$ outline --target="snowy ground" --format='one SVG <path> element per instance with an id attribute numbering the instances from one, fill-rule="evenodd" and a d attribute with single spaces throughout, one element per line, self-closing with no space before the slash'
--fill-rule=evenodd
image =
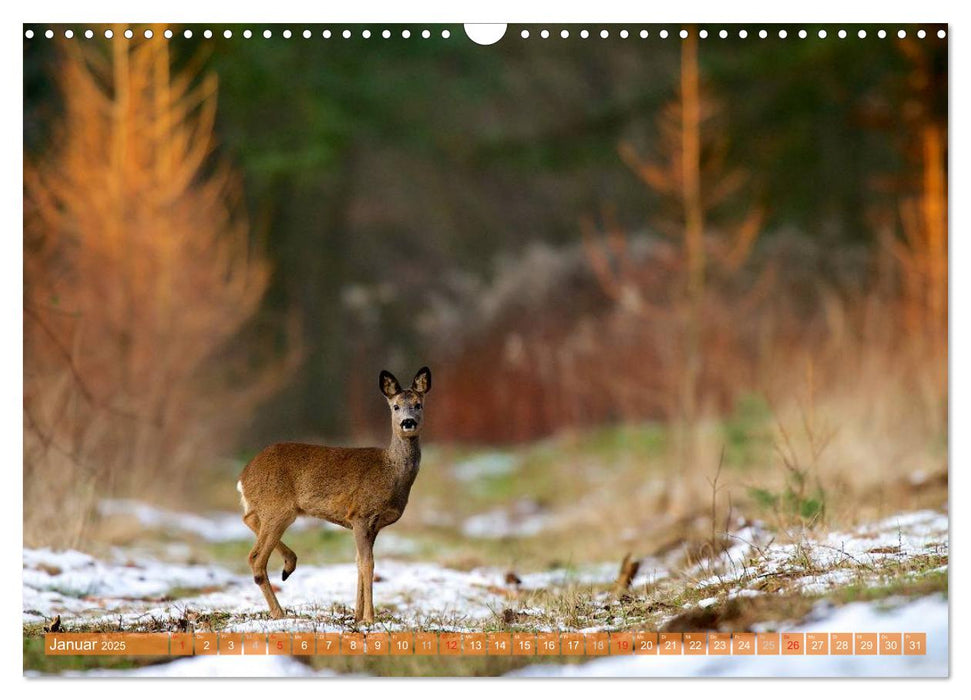
<path id="1" fill-rule="evenodd" d="M 948 549 L 948 516 L 930 509 L 901 514 L 859 527 L 851 532 L 835 532 L 819 537 L 807 535 L 795 544 L 777 543 L 756 525 L 748 525 L 730 536 L 737 543 L 722 554 L 714 567 L 706 563 L 695 567 L 694 572 L 700 574 L 711 568 L 715 572 L 696 582 L 697 587 L 729 585 L 735 595 L 758 591 L 760 583 L 768 578 L 785 581 L 788 589 L 807 594 L 819 594 L 854 581 L 877 583 L 898 565 L 911 562 L 919 557 L 933 557 L 946 560 Z"/>
<path id="2" fill-rule="evenodd" d="M 266 604 L 250 576 L 233 573 L 222 567 L 163 562 L 117 550 L 112 561 L 102 561 L 76 551 L 25 550 L 23 554 L 23 622 L 40 622 L 61 614 L 64 625 L 75 619 L 90 624 L 116 624 L 126 628 L 184 620 L 187 614 L 230 613 L 226 629 L 241 631 L 286 629 L 327 630 L 344 628 L 346 615 L 332 606 L 352 606 L 356 583 L 356 566 L 352 563 L 327 566 L 303 566 L 283 585 L 277 572 L 270 574 L 284 606 L 295 613 L 296 619 L 274 621 L 261 618 Z M 877 582 L 895 573 L 894 566 L 924 555 L 947 556 L 947 516 L 931 510 L 901 514 L 847 533 L 831 533 L 817 540 L 807 536 L 797 544 L 778 544 L 756 524 L 743 527 L 732 536 L 736 543 L 713 562 L 705 562 L 678 574 L 698 590 L 714 589 L 716 594 L 697 603 L 704 608 L 723 597 L 754 596 L 768 577 L 786 582 L 789 591 L 818 594 L 853 581 Z M 392 614 L 383 620 L 389 629 L 433 623 L 459 629 L 494 617 L 525 591 L 610 583 L 617 574 L 616 562 L 521 575 L 521 585 L 507 584 L 504 571 L 494 569 L 452 570 L 433 563 L 411 563 L 378 556 L 374 592 L 377 606 Z M 672 577 L 666 561 L 644 559 L 634 587 Z M 590 629 L 610 628 L 609 619 Z"/>
<path id="3" fill-rule="evenodd" d="M 510 674 L 524 676 L 592 677 L 667 676 L 815 677 L 878 676 L 905 677 L 947 677 L 949 670 L 948 603 L 942 596 L 931 596 L 894 607 L 886 602 L 856 603 L 834 609 L 821 607 L 806 623 L 781 629 L 796 632 L 885 632 L 926 631 L 928 654 L 921 656 L 757 656 L 646 656 L 608 657 L 577 666 L 534 665 Z"/>
<path id="4" fill-rule="evenodd" d="M 374 592 L 379 629 L 473 630 L 493 626 L 511 612 L 523 629 L 596 631 L 642 625 L 657 628 L 686 609 L 710 607 L 731 598 L 755 597 L 780 592 L 817 596 L 850 584 L 878 585 L 947 568 L 948 517 L 928 510 L 900 514 L 847 532 L 800 536 L 794 543 L 784 543 L 758 523 L 740 523 L 731 536 L 732 545 L 717 558 L 684 568 L 682 551 L 672 551 L 662 559 L 644 559 L 631 591 L 645 598 L 658 582 L 671 588 L 655 595 L 668 600 L 670 590 L 689 589 L 698 593 L 680 608 L 666 607 L 640 619 L 611 613 L 609 585 L 617 575 L 617 561 L 519 575 L 520 582 L 509 582 L 504 570 L 485 568 L 462 571 L 427 562 L 407 562 L 393 557 L 410 551 L 412 543 L 405 538 L 379 537 Z M 160 560 L 132 550 L 117 549 L 103 560 L 75 551 L 41 550 L 23 552 L 23 624 L 43 624 L 60 614 L 64 630 L 121 629 L 133 631 L 219 628 L 226 631 L 342 631 L 351 628 L 357 569 L 353 563 L 325 566 L 301 565 L 284 585 L 277 570 L 270 577 L 291 617 L 276 622 L 266 617 L 264 600 L 250 577 L 219 566 Z M 827 657 L 825 661 L 764 658 L 723 661 L 716 658 L 604 659 L 572 667 L 534 666 L 522 673 L 561 673 L 583 675 L 720 675 L 827 674 L 882 675 L 907 669 L 914 674 L 939 675 L 947 672 L 947 602 L 936 598 L 911 603 L 890 601 L 893 612 L 884 612 L 886 600 L 834 609 L 817 606 L 810 619 L 776 625 L 776 629 L 816 629 L 834 631 L 928 631 L 929 656 L 900 659 Z M 141 524 L 215 541 L 253 537 L 229 522 L 228 515 L 201 516 L 164 511 L 134 502 L 113 502 L 105 507 L 138 519 Z M 553 604 L 539 610 L 544 594 L 556 595 L 586 586 L 587 612 L 566 614 Z M 166 674 L 212 675 L 213 659 L 183 659 L 163 666 Z M 307 673 L 307 667 L 291 659 L 269 659 L 247 669 L 268 675 Z M 162 666 L 138 671 L 155 676 Z"/>
<path id="5" fill-rule="evenodd" d="M 895 606 L 885 603 L 857 603 L 834 609 L 821 606 L 808 621 L 785 631 L 809 632 L 856 631 L 878 632 L 923 631 L 927 634 L 927 654 L 923 656 L 734 656 L 727 657 L 695 656 L 639 656 L 607 657 L 579 665 L 537 664 L 508 674 L 516 676 L 595 677 L 669 676 L 688 677 L 732 676 L 739 677 L 947 677 L 949 670 L 948 606 L 943 596 L 933 596 Z M 334 676 L 333 672 L 326 670 L 315 671 L 293 658 L 276 656 L 198 656 L 128 671 L 102 670 L 68 673 L 64 675 L 150 677 L 283 677 Z"/>
<path id="6" fill-rule="evenodd" d="M 322 567 L 302 566 L 277 592 L 284 605 L 298 617 L 282 620 L 265 620 L 265 602 L 250 576 L 236 575 L 220 567 L 187 566 L 140 560 L 101 562 L 79 552 L 25 551 L 24 562 L 24 623 L 37 622 L 59 615 L 68 630 L 73 619 L 89 626 L 118 625 L 127 630 L 158 623 L 176 625 L 180 620 L 204 617 L 208 613 L 231 613 L 226 631 L 340 631 L 347 628 L 347 610 L 333 610 L 333 603 L 353 606 L 357 572 L 354 563 Z M 379 608 L 395 610 L 395 619 L 385 619 L 383 628 L 415 628 L 430 623 L 448 629 L 464 629 L 502 612 L 512 592 L 504 581 L 505 573 L 497 570 L 456 571 L 432 564 L 386 560 L 377 565 L 374 594 Z M 523 587 L 541 588 L 567 581 L 610 581 L 616 566 L 524 575 Z M 177 587 L 198 588 L 203 592 L 169 601 L 161 599 L 165 592 Z M 278 582 L 279 572 L 270 577 Z"/>

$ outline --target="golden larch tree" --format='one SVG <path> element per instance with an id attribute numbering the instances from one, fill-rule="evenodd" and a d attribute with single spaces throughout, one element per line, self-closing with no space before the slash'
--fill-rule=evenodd
<path id="1" fill-rule="evenodd" d="M 124 40 L 118 27 L 113 40 L 95 47 L 65 40 L 59 47 L 58 79 L 63 110 L 49 149 L 25 163 L 24 302 L 25 540 L 71 542 L 80 537 L 99 497 L 161 486 L 176 492 L 197 459 L 213 447 L 216 430 L 242 417 L 233 393 L 204 370 L 209 359 L 235 335 L 256 310 L 268 282 L 268 263 L 253 253 L 237 175 L 213 152 L 217 80 L 196 66 L 173 71 L 168 42 L 161 38 Z"/>

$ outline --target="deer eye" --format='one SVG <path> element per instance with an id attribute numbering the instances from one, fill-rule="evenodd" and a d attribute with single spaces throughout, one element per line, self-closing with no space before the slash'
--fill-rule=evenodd
<path id="1" fill-rule="evenodd" d="M 400 409 L 400 406 L 398 405 L 394 405 L 393 408 L 396 412 L 397 411 Z"/>
<path id="2" fill-rule="evenodd" d="M 414 408 L 419 410 L 422 408 L 422 404 L 421 403 L 417 403 Z"/>

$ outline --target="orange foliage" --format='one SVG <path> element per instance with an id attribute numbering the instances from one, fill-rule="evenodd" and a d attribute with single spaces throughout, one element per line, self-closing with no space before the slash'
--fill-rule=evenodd
<path id="1" fill-rule="evenodd" d="M 175 493 L 200 454 L 208 454 L 217 435 L 238 424 L 248 407 L 211 374 L 201 372 L 215 351 L 232 339 L 257 308 L 267 284 L 269 265 L 252 251 L 237 176 L 213 154 L 217 79 L 190 69 L 172 73 L 167 41 L 135 39 L 110 41 L 107 53 L 71 42 L 62 44 L 59 77 L 64 112 L 53 146 L 38 161 L 25 163 L 25 331 L 25 530 L 30 538 L 51 539 L 64 530 L 72 540 L 79 536 L 98 496 L 163 485 Z"/>

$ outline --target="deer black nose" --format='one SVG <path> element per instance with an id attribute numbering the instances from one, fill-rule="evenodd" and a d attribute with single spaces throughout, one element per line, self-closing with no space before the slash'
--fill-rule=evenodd
<path id="1" fill-rule="evenodd" d="M 417 423 L 414 419 L 408 418 L 403 420 L 400 425 L 402 429 L 407 430 L 413 430 L 417 428 Z"/>

